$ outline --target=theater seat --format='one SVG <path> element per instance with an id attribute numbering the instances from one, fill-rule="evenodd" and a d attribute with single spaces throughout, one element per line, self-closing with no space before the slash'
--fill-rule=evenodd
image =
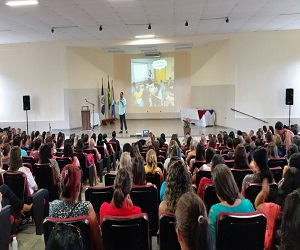
<path id="1" fill-rule="evenodd" d="M 262 185 L 261 183 L 249 183 L 246 185 L 245 192 L 245 198 L 249 199 L 253 205 L 254 206 L 255 199 L 256 197 L 259 193 L 261 191 Z M 269 184 L 270 191 L 268 196 L 266 200 L 268 202 L 276 202 L 278 191 L 278 187 L 276 183 L 271 183 L 273 184 Z"/>
<path id="2" fill-rule="evenodd" d="M 252 213 L 241 214 L 229 213 L 219 213 L 216 224 L 217 240 L 217 249 L 220 250 L 259 250 L 264 250 L 264 244 L 266 225 L 266 219 L 265 215 L 261 212 L 254 212 Z"/>
<path id="3" fill-rule="evenodd" d="M 10 238 L 11 232 L 11 226 L 13 222 L 12 220 L 11 222 L 11 206 L 9 205 L 6 206 L 1 209 L 0 214 L 0 249 L 7 250 L 9 249 Z"/>
<path id="4" fill-rule="evenodd" d="M 143 213 L 139 215 L 127 216 L 120 216 L 104 217 L 102 225 L 102 231 L 103 249 L 106 250 L 120 250 L 118 249 L 127 250 L 150 250 L 149 232 L 148 227 L 149 226 L 147 214 Z"/>
<path id="5" fill-rule="evenodd" d="M 46 245 L 50 235 L 56 223 L 63 222 L 61 223 L 71 224 L 75 226 L 80 230 L 83 242 L 84 249 L 87 250 L 94 249 L 93 242 L 94 242 L 92 237 L 93 237 L 91 224 L 90 217 L 88 216 L 79 216 L 79 217 L 60 219 L 62 218 L 46 217 L 43 223 L 45 245 Z"/>
<path id="6" fill-rule="evenodd" d="M 178 240 L 175 228 L 175 216 L 173 213 L 165 212 L 160 215 L 159 222 L 159 249 L 162 250 L 170 250 L 168 249 L 176 250 L 180 250 L 181 248 L 179 243 Z"/>

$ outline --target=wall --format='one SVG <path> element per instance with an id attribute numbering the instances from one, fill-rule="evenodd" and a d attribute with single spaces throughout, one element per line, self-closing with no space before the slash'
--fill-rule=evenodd
<path id="1" fill-rule="evenodd" d="M 299 31 L 285 31 L 283 32 L 253 33 L 237 34 L 231 36 L 230 39 L 209 44 L 196 48 L 192 50 L 192 106 L 200 108 L 212 108 L 216 110 L 217 117 L 216 124 L 227 127 L 246 130 L 255 129 L 264 125 L 270 125 L 274 126 L 277 120 L 281 120 L 288 125 L 288 106 L 285 105 L 285 88 L 294 88 L 294 97 L 300 91 L 299 83 L 300 75 L 300 55 L 299 51 L 300 35 Z M 299 100 L 294 98 L 294 105 L 292 109 L 291 123 L 299 123 L 300 109 Z M 232 111 L 231 108 L 236 109 L 269 122 L 269 124 L 253 119 Z"/>

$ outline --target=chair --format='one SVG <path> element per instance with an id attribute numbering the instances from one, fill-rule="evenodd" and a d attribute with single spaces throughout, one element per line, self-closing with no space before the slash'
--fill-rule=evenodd
<path id="1" fill-rule="evenodd" d="M 163 155 L 159 155 L 158 157 L 157 155 L 157 163 L 159 163 L 159 162 L 163 164 L 164 164 L 165 160 L 165 157 Z"/>
<path id="2" fill-rule="evenodd" d="M 2 164 L 2 169 L 6 171 L 9 169 L 9 164 L 5 163 Z"/>
<path id="3" fill-rule="evenodd" d="M 58 157 L 63 157 L 64 153 L 63 151 L 57 151 L 54 155 Z"/>
<path id="4" fill-rule="evenodd" d="M 118 153 L 115 148 L 117 147 L 115 146 L 116 147 L 112 146 L 117 144 L 114 142 L 107 142 L 107 144 L 109 151 L 108 149 L 111 159 L 111 160 L 113 163 L 113 167 L 114 171 L 116 168 L 116 161 L 118 158 Z M 114 151 L 114 154 L 110 146 L 111 145 Z"/>
<path id="5" fill-rule="evenodd" d="M 254 212 L 252 213 L 241 214 L 227 213 L 219 213 L 216 224 L 217 238 L 217 250 L 239 250 L 241 249 L 246 250 L 264 250 L 264 244 L 266 225 L 266 219 L 265 215 L 261 212 Z"/>
<path id="6" fill-rule="evenodd" d="M 42 226 L 44 215 L 44 194 L 43 189 L 40 189 L 36 192 L 31 195 L 30 196 L 26 174 L 25 174 L 21 172 L 12 172 L 8 171 L 4 173 L 3 174 L 4 183 L 10 187 L 10 188 L 20 200 L 22 200 L 25 202 L 32 202 L 34 207 L 32 215 L 35 222 L 36 230 L 36 234 L 39 235 L 43 234 L 43 226 Z"/>
<path id="7" fill-rule="evenodd" d="M 271 173 L 272 171 L 273 177 L 276 183 L 277 183 L 282 179 L 283 167 L 282 169 L 279 165 L 278 167 L 270 168 Z"/>
<path id="8" fill-rule="evenodd" d="M 224 162 L 229 168 L 233 168 L 234 166 L 234 160 L 224 160 Z"/>
<path id="9" fill-rule="evenodd" d="M 246 185 L 245 192 L 245 198 L 249 199 L 252 203 L 254 206 L 255 199 L 256 197 L 259 193 L 261 191 L 262 185 L 261 183 L 249 183 Z M 278 187 L 276 183 L 271 183 L 273 184 L 269 184 L 269 186 L 270 190 L 269 195 L 266 200 L 266 201 L 275 203 L 276 199 L 277 199 Z"/>
<path id="10" fill-rule="evenodd" d="M 157 162 L 157 168 L 158 166 L 161 170 L 163 174 L 165 170 L 164 171 L 164 167 L 163 163 L 159 162 Z"/>
<path id="11" fill-rule="evenodd" d="M 147 152 L 145 151 L 141 151 L 143 152 L 140 152 L 144 160 L 146 161 L 146 156 Z"/>
<path id="12" fill-rule="evenodd" d="M 179 243 L 178 240 L 175 228 L 175 223 L 176 219 L 175 218 L 175 214 L 167 212 L 165 212 L 160 215 L 159 222 L 159 249 L 162 250 L 166 250 L 170 249 L 175 250 L 180 250 L 181 248 Z"/>
<path id="13" fill-rule="evenodd" d="M 56 160 L 59 166 L 60 170 L 60 173 L 64 167 L 69 164 L 72 164 L 72 159 L 69 157 L 57 157 Z"/>
<path id="14" fill-rule="evenodd" d="M 204 202 L 206 206 L 208 213 L 211 207 L 212 206 L 220 202 L 218 198 L 214 188 L 213 185 L 207 185 L 204 190 Z"/>
<path id="15" fill-rule="evenodd" d="M 273 233 L 272 245 L 272 249 L 275 250 L 279 249 L 281 242 L 280 235 L 278 235 L 278 230 L 280 229 L 282 221 L 282 214 L 283 213 L 279 214 L 277 218 L 276 219 L 276 220 Z"/>
<path id="16" fill-rule="evenodd" d="M 46 164 L 37 164 L 37 163 L 33 165 L 33 173 L 35 177 L 35 180 L 39 188 L 43 188 L 48 189 L 49 193 L 49 201 L 52 201 L 59 198 L 58 189 L 58 185 L 57 185 L 53 167 L 52 168 L 50 163 Z"/>
<path id="17" fill-rule="evenodd" d="M 127 250 L 143 250 L 150 249 L 149 233 L 148 226 L 148 219 L 147 214 L 143 213 L 139 215 L 128 216 L 124 216 L 104 217 L 102 225 L 102 231 L 103 249 L 106 250 L 120 250 L 118 249 Z"/>
<path id="18" fill-rule="evenodd" d="M 105 150 L 104 146 L 98 146 L 96 147 L 98 151 L 101 155 L 101 157 L 103 160 L 103 168 L 101 169 L 99 169 L 100 180 L 102 183 L 103 174 L 103 170 L 106 166 L 107 172 L 110 172 L 110 166 L 111 164 L 110 157 L 105 157 Z"/>
<path id="19" fill-rule="evenodd" d="M 196 185 L 198 189 L 198 187 L 200 182 L 203 177 L 206 177 L 210 179 L 211 177 L 211 171 L 209 170 L 199 170 L 196 175 Z"/>
<path id="20" fill-rule="evenodd" d="M 221 155 L 224 159 L 225 160 L 230 160 L 230 157 L 226 154 L 221 154 Z"/>
<path id="21" fill-rule="evenodd" d="M 91 149 L 86 149 L 83 151 L 87 154 L 93 154 L 94 158 L 94 162 L 96 166 L 96 170 L 97 168 L 100 176 L 100 182 L 102 182 L 103 176 L 103 168 L 104 168 L 103 164 L 104 160 L 103 159 L 99 159 L 101 160 L 97 162 L 97 158 L 95 150 Z M 102 153 L 101 156 L 102 158 Z M 104 154 L 103 155 L 104 157 Z"/>
<path id="22" fill-rule="evenodd" d="M 78 158 L 80 165 L 80 167 L 83 172 L 83 181 L 84 181 L 89 178 L 90 187 L 91 186 L 93 186 L 94 180 L 94 169 L 89 167 L 88 161 L 86 153 L 81 152 L 81 153 L 76 152 L 76 153 L 73 154 Z"/>
<path id="23" fill-rule="evenodd" d="M 110 186 L 114 185 L 114 181 L 116 177 L 116 172 L 109 172 L 111 173 L 106 173 L 104 177 L 104 180 L 105 186 Z"/>
<path id="24" fill-rule="evenodd" d="M 33 166 L 36 162 L 33 156 L 22 156 L 22 162 L 25 163 L 30 163 L 31 165 L 31 167 L 29 167 L 31 170 L 32 172 L 32 168 Z"/>
<path id="25" fill-rule="evenodd" d="M 244 177 L 248 174 L 253 174 L 253 171 L 250 169 L 231 169 L 231 171 L 233 175 L 237 185 L 240 191 L 241 191 L 242 185 L 242 181 L 243 183 Z"/>
<path id="26" fill-rule="evenodd" d="M 160 177 L 159 172 L 158 174 L 157 172 L 153 174 L 151 173 L 146 174 L 146 181 L 156 185 L 158 193 L 159 195 L 160 191 L 161 184 L 160 181 Z M 160 198 L 158 194 L 158 202 L 160 202 Z"/>
<path id="27" fill-rule="evenodd" d="M 205 161 L 201 161 L 195 160 L 193 164 L 193 172 L 196 167 L 198 168 L 198 169 L 207 162 Z"/>
<path id="28" fill-rule="evenodd" d="M 114 190 L 113 186 L 102 187 L 96 186 L 98 187 L 93 186 L 95 187 L 88 187 L 85 192 L 85 199 L 86 201 L 90 201 L 92 205 L 97 216 L 97 219 L 99 219 L 99 214 L 101 205 L 105 202 L 106 202 L 110 203 L 112 199 Z"/>
<path id="29" fill-rule="evenodd" d="M 8 206 L 3 207 L 1 211 L 0 212 L 0 222 L 1 220 L 0 227 L 0 249 L 7 250 L 9 249 L 10 240 L 11 230 L 11 223 L 12 225 L 11 216 L 11 212 L 10 205 L 6 205 Z"/>
<path id="30" fill-rule="evenodd" d="M 82 238 L 84 249 L 87 250 L 94 249 L 93 244 L 93 237 L 91 223 L 89 216 L 78 216 L 80 217 L 66 218 L 62 219 L 60 218 L 46 217 L 43 223 L 45 245 L 46 245 L 50 235 L 56 224 L 60 222 L 67 224 L 71 224 L 75 226 L 80 230 Z"/>
<path id="31" fill-rule="evenodd" d="M 159 150 L 159 155 L 164 157 L 164 159 L 166 159 L 166 155 L 167 155 L 166 149 L 162 148 Z"/>
<path id="32" fill-rule="evenodd" d="M 283 170 L 284 166 L 288 165 L 287 159 L 285 158 L 280 158 L 278 159 L 270 159 L 268 160 L 268 164 L 269 168 L 272 168 L 280 166 Z"/>
<path id="33" fill-rule="evenodd" d="M 158 196 L 157 187 L 154 185 L 150 185 L 148 186 L 133 186 L 133 187 L 130 194 L 131 199 L 134 205 L 140 207 L 142 211 L 142 212 L 147 214 L 149 219 L 149 228 L 150 236 L 155 236 L 157 235 L 158 225 Z"/>

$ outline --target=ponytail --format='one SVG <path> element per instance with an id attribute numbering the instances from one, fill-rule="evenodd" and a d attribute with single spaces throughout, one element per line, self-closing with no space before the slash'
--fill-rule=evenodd
<path id="1" fill-rule="evenodd" d="M 120 168 L 116 176 L 114 184 L 114 188 L 113 199 L 112 199 L 114 203 L 117 208 L 121 208 L 125 199 L 126 195 L 130 193 L 132 184 L 131 185 L 131 181 L 129 173 L 126 168 Z"/>
<path id="2" fill-rule="evenodd" d="M 68 164 L 63 169 L 61 175 L 61 189 L 62 191 L 61 196 L 64 198 L 70 199 L 70 201 L 75 201 L 77 198 L 78 186 L 79 188 L 80 182 L 81 174 L 78 167 Z"/>
<path id="3" fill-rule="evenodd" d="M 198 225 L 195 231 L 195 238 L 196 242 L 195 249 L 207 250 L 211 250 L 213 249 L 212 244 L 212 236 L 208 220 L 208 218 L 201 215 L 198 218 Z"/>

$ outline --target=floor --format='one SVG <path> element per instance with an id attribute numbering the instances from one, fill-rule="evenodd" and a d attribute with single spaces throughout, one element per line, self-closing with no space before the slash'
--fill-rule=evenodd
<path id="1" fill-rule="evenodd" d="M 168 142 L 172 134 L 178 134 L 180 140 L 183 140 L 184 133 L 183 132 L 183 125 L 180 119 L 171 119 L 169 120 L 127 120 L 128 130 L 129 133 L 117 134 L 117 137 L 122 145 L 126 142 L 132 143 L 140 139 L 139 134 L 141 134 L 143 130 L 147 130 L 152 131 L 158 138 L 161 133 L 165 133 Z M 18 248 L 20 250 L 26 250 L 30 249 L 35 250 L 40 250 L 45 248 L 43 236 L 39 236 L 35 234 L 35 228 L 34 223 L 30 222 L 17 234 Z M 110 138 L 112 131 L 119 131 L 119 121 L 116 121 L 115 124 L 111 124 L 104 126 L 97 127 L 92 131 L 81 131 L 80 129 L 64 130 L 54 130 L 51 132 L 56 133 L 60 131 L 64 132 L 67 138 L 72 132 L 76 134 L 81 135 L 81 133 L 90 133 L 88 134 L 97 133 L 107 133 L 109 138 Z M 191 125 L 191 132 L 192 136 L 196 137 L 200 137 L 201 133 L 208 135 L 209 133 L 216 134 L 220 132 L 225 130 L 229 133 L 232 129 L 216 126 L 203 128 L 195 125 Z M 157 241 L 157 237 L 152 237 L 152 249 L 154 250 L 158 249 Z M 100 183 L 99 185 L 104 185 L 104 183 Z M 82 196 L 84 198 L 84 192 Z"/>

